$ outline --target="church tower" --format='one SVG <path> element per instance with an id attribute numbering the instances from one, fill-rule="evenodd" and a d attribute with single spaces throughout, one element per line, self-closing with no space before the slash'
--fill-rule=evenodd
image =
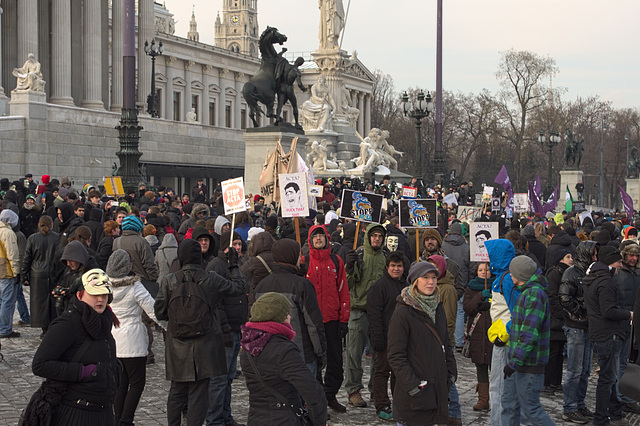
<path id="1" fill-rule="evenodd" d="M 223 5 L 222 18 L 218 12 L 215 24 L 215 45 L 221 48 L 255 57 L 259 57 L 258 44 L 260 35 L 257 17 L 257 0 L 223 0 Z"/>
<path id="2" fill-rule="evenodd" d="M 192 16 L 189 25 L 189 31 L 187 37 L 189 40 L 197 42 L 199 41 L 199 34 L 197 30 L 197 24 L 195 18 L 195 11 L 193 8 L 192 12 Z"/>

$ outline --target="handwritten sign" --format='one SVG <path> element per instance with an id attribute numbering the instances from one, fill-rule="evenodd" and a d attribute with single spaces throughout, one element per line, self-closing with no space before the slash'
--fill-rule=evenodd
<path id="1" fill-rule="evenodd" d="M 247 210 L 246 209 L 243 179 L 244 178 L 240 177 L 231 179 L 221 182 L 224 210 L 227 215 Z"/>
<path id="2" fill-rule="evenodd" d="M 498 223 L 496 222 L 471 222 L 470 225 L 469 237 L 470 251 L 470 261 L 489 262 L 489 257 L 484 243 L 488 240 L 499 238 Z"/>
<path id="3" fill-rule="evenodd" d="M 416 198 L 417 196 L 417 188 L 415 188 L 407 186 L 403 186 L 402 189 L 402 197 L 405 198 Z"/>
<path id="4" fill-rule="evenodd" d="M 312 197 L 322 197 L 323 193 L 323 186 L 321 185 L 309 185 L 308 190 L 308 195 Z"/>
<path id="5" fill-rule="evenodd" d="M 365 192 L 344 189 L 342 195 L 340 217 L 356 220 L 368 222 L 380 223 L 383 200 L 384 197 L 381 195 Z"/>
<path id="6" fill-rule="evenodd" d="M 528 194 L 526 193 L 516 193 L 513 198 L 514 200 L 514 211 L 517 213 L 523 213 L 527 212 L 529 208 L 528 207 L 529 203 Z"/>
<path id="7" fill-rule="evenodd" d="M 481 207 L 465 206 L 458 206 L 457 213 L 456 217 L 461 221 L 473 221 L 481 216 L 482 209 Z"/>
<path id="8" fill-rule="evenodd" d="M 282 217 L 305 217 L 309 215 L 307 187 L 306 177 L 304 172 L 299 173 L 285 174 L 279 174 L 279 178 L 280 198 L 282 202 Z"/>
<path id="9" fill-rule="evenodd" d="M 401 199 L 399 201 L 400 207 L 399 226 L 405 228 L 437 227 L 437 220 L 438 219 L 437 210 L 436 199 L 423 199 L 407 200 Z"/>

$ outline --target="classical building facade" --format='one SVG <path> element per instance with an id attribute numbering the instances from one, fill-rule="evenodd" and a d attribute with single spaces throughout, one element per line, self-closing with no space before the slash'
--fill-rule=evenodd
<path id="1" fill-rule="evenodd" d="M 111 175 L 119 144 L 117 130 L 122 106 L 123 70 L 123 0 L 0 0 L 1 11 L 0 32 L 0 164 L 2 177 L 17 178 L 27 173 L 69 177 L 78 184 L 101 183 L 102 177 Z M 152 0 L 138 0 L 136 23 L 136 96 L 142 129 L 140 136 L 141 163 L 151 184 L 170 186 L 181 192 L 187 192 L 198 177 L 205 177 L 212 188 L 218 180 L 243 175 L 245 147 L 241 132 L 248 126 L 247 107 L 241 95 L 242 87 L 259 68 L 258 54 L 250 56 L 252 37 L 246 36 L 238 51 L 199 42 L 194 13 L 188 38 L 176 35 L 171 12 Z M 359 60 L 352 58 L 345 71 L 345 82 L 355 104 L 365 107 L 358 124 L 361 134 L 368 132 L 370 113 L 367 109 L 373 86 L 373 78 Z M 46 85 L 43 101 L 10 93 L 17 86 L 11 70 L 23 64 L 29 53 L 33 53 L 40 64 Z M 237 16 L 239 28 L 254 25 L 256 48 L 259 35 L 256 0 L 225 0 L 224 19 Z M 152 119 L 146 112 L 146 100 L 151 88 L 151 58 L 144 53 L 144 41 L 163 42 L 164 54 L 156 58 L 155 83 L 159 96 L 160 119 Z M 310 62 L 303 72 L 303 83 L 310 87 L 317 77 L 317 69 Z M 196 123 L 186 122 L 186 113 L 195 108 Z M 294 118 L 288 105 L 282 113 L 289 122 Z M 305 99 L 306 94 L 301 94 L 299 104 Z"/>

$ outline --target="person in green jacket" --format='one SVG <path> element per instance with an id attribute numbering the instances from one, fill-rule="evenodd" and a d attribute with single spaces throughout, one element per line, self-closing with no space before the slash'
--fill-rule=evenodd
<path id="1" fill-rule="evenodd" d="M 362 379 L 363 374 L 362 361 L 362 355 L 368 342 L 369 330 L 369 322 L 366 310 L 367 302 L 367 294 L 372 284 L 382 276 L 385 268 L 386 259 L 383 247 L 386 231 L 383 225 L 372 223 L 366 228 L 363 246 L 359 247 L 356 251 L 352 251 L 347 255 L 346 270 L 351 299 L 351 309 L 348 327 L 349 331 L 346 338 L 346 354 L 345 387 L 349 395 L 349 404 L 358 407 L 366 407 L 367 405 L 359 392 L 363 388 Z M 368 385 L 369 390 L 372 391 L 372 385 L 371 380 Z"/>

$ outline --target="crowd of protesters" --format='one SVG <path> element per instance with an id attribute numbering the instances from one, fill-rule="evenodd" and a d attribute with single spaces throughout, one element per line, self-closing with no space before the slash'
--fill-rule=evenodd
<path id="1" fill-rule="evenodd" d="M 456 205 L 474 205 L 476 192 L 471 181 L 453 188 L 425 187 L 417 178 L 399 185 L 386 176 L 377 184 L 346 178 L 322 180 L 323 192 L 311 214 L 299 223 L 280 217 L 275 205 L 248 194 L 246 212 L 225 217 L 220 185 L 211 191 L 201 179 L 189 193 L 177 194 L 169 187 L 148 188 L 144 183 L 125 197 L 108 197 L 90 183 L 76 189 L 68 178 L 54 179 L 44 175 L 38 183 L 28 174 L 23 180 L 0 180 L 0 338 L 20 338 L 16 325 L 42 329 L 42 343 L 33 361 L 33 373 L 52 380 L 72 383 L 61 391 L 59 409 L 53 406 L 51 424 L 131 424 L 144 387 L 146 364 L 156 362 L 151 347 L 154 329 L 164 332 L 167 379 L 172 382 L 167 401 L 168 424 L 240 425 L 231 412 L 232 386 L 239 358 L 250 394 L 249 424 L 326 424 L 329 409 L 344 414 L 348 407 L 366 407 L 363 356 L 371 354 L 369 392 L 378 418 L 408 425 L 463 424 L 458 395 L 456 357 L 466 356 L 475 364 L 478 401 L 472 409 L 491 412 L 491 424 L 554 424 L 540 404 L 540 392 L 564 398 L 563 420 L 580 424 L 628 424 L 623 412 L 640 413 L 640 405 L 618 392 L 617 384 L 628 363 L 637 359 L 632 323 L 640 280 L 638 234 L 640 219 L 611 211 L 578 216 L 568 212 L 505 217 L 503 212 L 482 211 L 475 221 L 498 222 L 499 238 L 484 242 L 490 262 L 470 262 L 467 222 L 456 219 Z M 379 193 L 388 199 L 380 222 L 358 229 L 355 222 L 339 217 L 343 188 Z M 398 202 L 404 187 L 415 188 L 417 197 L 438 199 L 438 226 L 418 232 L 398 226 Z M 191 282 L 201 289 L 205 320 L 193 336 L 180 324 L 174 302 Z M 585 398 L 594 354 L 600 367 L 595 406 L 588 407 Z M 343 385 L 349 397 L 345 402 L 337 398 Z M 26 304 L 22 286 L 29 286 L 30 306 Z M 443 203 L 445 195 L 456 194 L 456 203 Z M 87 349 L 84 341 L 101 340 Z M 13 323 L 16 304 L 20 319 Z"/>

